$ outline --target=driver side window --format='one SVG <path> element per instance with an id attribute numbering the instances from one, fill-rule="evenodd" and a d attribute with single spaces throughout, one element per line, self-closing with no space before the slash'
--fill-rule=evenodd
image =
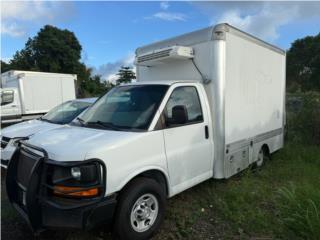
<path id="1" fill-rule="evenodd" d="M 172 93 L 168 101 L 164 110 L 164 115 L 165 123 L 166 127 L 174 127 L 203 122 L 203 116 L 199 96 L 196 88 L 192 86 L 184 86 L 182 87 L 177 87 Z"/>

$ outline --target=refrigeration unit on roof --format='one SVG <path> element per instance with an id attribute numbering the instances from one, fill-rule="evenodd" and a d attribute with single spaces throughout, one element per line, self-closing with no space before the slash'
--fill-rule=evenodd
<path id="1" fill-rule="evenodd" d="M 147 66 L 151 66 L 166 62 L 166 61 L 175 60 L 183 60 L 190 59 L 194 57 L 193 49 L 191 47 L 179 46 L 171 46 L 173 47 L 164 48 L 156 50 L 140 55 L 136 57 L 135 62 L 136 65 Z"/>

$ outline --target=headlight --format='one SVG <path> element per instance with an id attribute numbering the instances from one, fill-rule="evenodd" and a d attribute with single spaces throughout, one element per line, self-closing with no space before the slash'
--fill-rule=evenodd
<path id="1" fill-rule="evenodd" d="M 77 165 L 68 166 L 58 165 L 51 165 L 48 170 L 49 170 L 48 179 L 48 183 L 51 187 L 53 195 L 64 197 L 78 197 L 82 198 L 95 197 L 99 196 L 103 194 L 104 186 L 104 179 L 105 171 L 104 167 L 100 162 L 96 161 L 92 161 L 90 162 Z"/>
<path id="2" fill-rule="evenodd" d="M 81 179 L 81 171 L 80 167 L 72 167 L 71 170 L 71 174 L 74 179 L 79 180 Z"/>

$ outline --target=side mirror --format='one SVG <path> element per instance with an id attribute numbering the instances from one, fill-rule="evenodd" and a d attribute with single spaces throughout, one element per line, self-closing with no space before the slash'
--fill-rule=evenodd
<path id="1" fill-rule="evenodd" d="M 172 108 L 172 120 L 171 124 L 185 124 L 188 120 L 188 115 L 186 106 L 182 105 L 177 105 Z"/>

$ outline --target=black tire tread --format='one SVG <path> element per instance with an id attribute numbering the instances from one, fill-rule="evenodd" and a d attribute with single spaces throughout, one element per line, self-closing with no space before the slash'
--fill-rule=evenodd
<path id="1" fill-rule="evenodd" d="M 162 186 L 155 180 L 150 178 L 144 177 L 138 177 L 129 182 L 127 186 L 122 190 L 119 196 L 118 206 L 116 212 L 115 220 L 114 225 L 114 234 L 118 239 L 125 240 L 129 239 L 132 240 L 137 240 L 148 239 L 154 235 L 163 220 L 165 207 L 166 203 L 166 196 Z M 128 211 L 131 212 L 131 203 L 133 205 L 138 195 L 146 191 L 150 191 L 156 195 L 158 199 L 159 207 L 158 217 L 156 221 L 152 227 L 148 231 L 141 233 L 136 233 L 126 221 L 128 217 Z"/>

